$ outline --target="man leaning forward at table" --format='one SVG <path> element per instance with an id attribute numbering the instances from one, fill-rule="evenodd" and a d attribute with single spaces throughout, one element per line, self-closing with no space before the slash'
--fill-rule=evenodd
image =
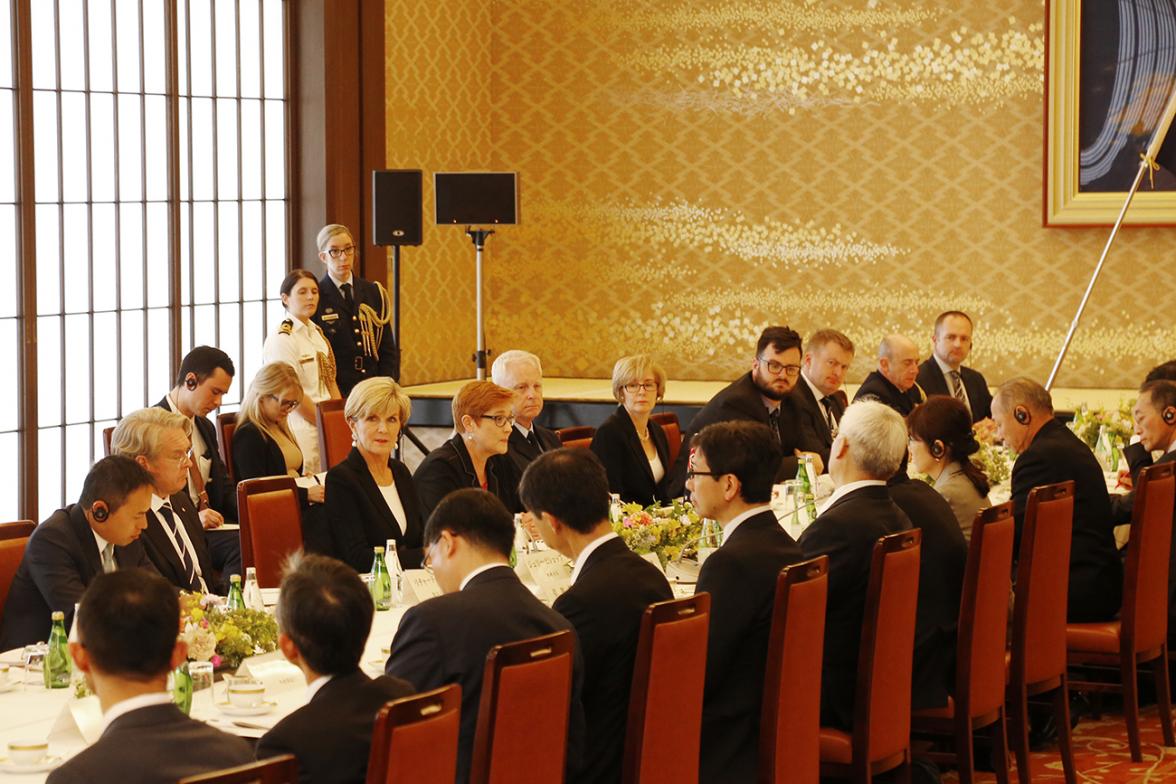
<path id="1" fill-rule="evenodd" d="M 338 560 L 319 555 L 306 555 L 294 561 L 282 580 L 277 613 L 280 648 L 286 658 L 302 670 L 307 683 L 307 703 L 283 719 L 259 740 L 256 757 L 262 759 L 289 753 L 297 756 L 300 781 L 306 784 L 362 784 L 366 777 L 374 718 L 385 703 L 413 693 L 411 685 L 403 680 L 382 676 L 373 680 L 360 670 L 360 661 L 372 624 L 374 606 L 369 592 L 354 570 Z"/>
<path id="2" fill-rule="evenodd" d="M 674 598 L 667 580 L 657 568 L 630 550 L 609 524 L 609 488 L 606 470 L 594 453 L 587 449 L 566 448 L 544 453 L 531 463 L 522 477 L 520 496 L 546 544 L 574 562 L 570 588 L 554 601 L 554 609 L 568 619 L 576 629 L 584 659 L 583 701 L 586 724 L 585 748 L 589 751 L 577 782 L 620 782 L 633 668 L 642 616 L 650 604 Z"/>
<path id="3" fill-rule="evenodd" d="M 78 615 L 78 641 L 69 644 L 75 664 L 99 699 L 104 715 L 104 730 L 97 741 L 48 775 L 47 784 L 70 784 L 74 782 L 119 782 L 123 784 L 172 784 L 181 778 L 252 762 L 252 747 L 243 739 L 229 735 L 185 715 L 175 706 L 166 686 L 169 672 L 187 658 L 186 643 L 178 640 L 179 606 L 176 592 L 161 576 L 138 569 L 99 575 L 83 595 Z"/>
<path id="4" fill-rule="evenodd" d="M 492 646 L 523 640 L 573 628 L 565 618 L 541 603 L 519 579 L 508 563 L 514 537 L 513 516 L 494 495 L 474 487 L 454 491 L 440 501 L 424 526 L 425 566 L 431 569 L 445 595 L 415 605 L 406 612 L 395 635 L 385 668 L 386 674 L 406 679 L 422 692 L 455 682 L 463 688 L 456 782 L 460 784 L 468 780 L 486 657 Z M 575 657 L 568 729 L 567 768 L 571 780 L 580 766 L 584 728 L 581 692 L 583 667 L 578 644 Z"/>
<path id="5" fill-rule="evenodd" d="M 695 437 L 693 463 L 687 474 L 687 486 L 699 515 L 718 521 L 723 526 L 722 545 L 703 562 L 696 590 L 711 594 L 711 603 L 702 724 L 700 782 L 755 782 L 764 675 L 777 576 L 783 567 L 801 560 L 801 550 L 778 523 L 768 504 L 781 453 L 778 443 L 766 425 L 743 421 L 729 421 L 706 426 Z"/>

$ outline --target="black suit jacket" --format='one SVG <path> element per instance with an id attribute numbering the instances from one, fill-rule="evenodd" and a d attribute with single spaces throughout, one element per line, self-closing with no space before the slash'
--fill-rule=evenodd
<path id="1" fill-rule="evenodd" d="M 430 452 L 413 474 L 425 521 L 440 501 L 451 492 L 464 488 L 481 488 L 470 456 L 461 434 L 456 434 L 448 441 Z M 507 455 L 493 455 L 486 463 L 487 490 L 501 500 L 511 513 L 523 511 L 518 496 L 518 477 L 514 461 Z"/>
<path id="2" fill-rule="evenodd" d="M 1026 450 L 1019 455 L 1012 469 L 1011 496 L 1014 506 L 1018 548 L 1029 491 L 1034 487 L 1073 480 L 1075 487 L 1067 618 L 1071 622 L 1092 622 L 1110 620 L 1121 608 L 1122 566 L 1114 541 L 1110 503 L 1102 470 L 1090 449 L 1064 425 L 1052 417 L 1039 430 Z"/>
<path id="3" fill-rule="evenodd" d="M 200 592 L 199 579 L 190 580 L 168 535 L 162 515 L 149 510 L 147 514 L 148 525 L 142 536 L 142 542 L 149 558 L 155 567 L 166 580 L 182 590 Z M 195 551 L 196 559 L 209 591 L 223 595 L 227 594 L 227 576 L 223 579 L 216 574 L 206 540 L 206 535 L 196 509 L 186 491 L 182 490 L 170 497 L 171 506 L 178 521 L 184 526 Z"/>
<path id="4" fill-rule="evenodd" d="M 1132 482 L 1137 481 L 1139 472 L 1144 468 L 1153 464 L 1153 459 L 1151 453 L 1143 447 L 1142 443 L 1137 442 L 1133 444 L 1128 444 L 1123 450 L 1123 455 L 1127 462 Z"/>
<path id="5" fill-rule="evenodd" d="M 764 400 L 754 382 L 749 371 L 716 394 L 694 417 L 685 433 L 667 488 L 668 497 L 675 498 L 684 494 L 690 450 L 690 442 L 694 435 L 709 424 L 726 421 L 752 421 L 768 425 L 769 419 Z M 781 400 L 778 427 L 781 447 L 784 454 L 776 479 L 780 481 L 795 477 L 798 462 L 794 450 L 815 451 L 804 439 L 793 393 Z"/>
<path id="6" fill-rule="evenodd" d="M 894 409 L 904 417 L 910 414 L 914 407 L 925 400 L 925 395 L 918 382 L 904 393 L 886 378 L 880 371 L 876 370 L 869 374 L 858 389 L 854 396 L 853 401 L 864 400 L 877 400 Z"/>
<path id="7" fill-rule="evenodd" d="M 972 368 L 961 366 L 959 370 L 971 409 L 974 422 L 990 417 L 992 396 L 988 389 L 987 383 L 982 374 Z M 947 381 L 933 356 L 920 365 L 916 382 L 923 390 L 927 396 L 938 395 L 953 396 Z"/>
<path id="8" fill-rule="evenodd" d="M 101 560 L 92 531 L 80 506 L 75 504 L 55 512 L 33 531 L 12 582 L 5 606 L 0 636 L 0 650 L 7 650 L 48 639 L 51 626 L 51 611 L 64 611 L 66 628 L 71 626 L 74 607 L 92 580 L 102 572 Z M 140 540 L 124 546 L 115 546 L 114 553 L 117 569 L 140 567 L 155 571 Z"/>
<path id="9" fill-rule="evenodd" d="M 603 543 L 590 554 L 572 586 L 555 601 L 554 608 L 568 620 L 576 630 L 584 660 L 583 704 L 586 723 L 586 747 L 589 751 L 577 781 L 606 783 L 620 781 L 634 660 L 642 616 L 649 604 L 674 598 L 669 584 L 657 568 L 630 550 L 620 538 Z"/>
<path id="10" fill-rule="evenodd" d="M 937 491 L 923 481 L 913 481 L 904 473 L 899 473 L 888 483 L 891 499 L 909 518 L 913 526 L 922 529 L 921 560 L 917 609 L 912 690 L 912 709 L 944 707 L 954 683 L 955 638 L 968 550 L 968 546 L 951 506 Z"/>
<path id="11" fill-rule="evenodd" d="M 518 641 L 573 628 L 563 616 L 542 604 L 519 580 L 512 569 L 504 564 L 474 576 L 463 590 L 427 600 L 408 609 L 398 627 L 385 668 L 387 674 L 407 680 L 422 692 L 452 683 L 459 683 L 462 688 L 462 706 L 456 782 L 461 784 L 468 779 L 486 656 L 494 645 Z M 575 660 L 570 710 L 567 760 L 569 772 L 578 769 L 583 746 L 584 722 L 581 695 L 583 667 L 578 645 Z"/>
<path id="12" fill-rule="evenodd" d="M 232 441 L 232 457 L 234 474 L 238 482 L 248 479 L 256 478 L 288 475 L 285 459 L 278 444 L 267 436 L 251 422 L 245 422 L 234 430 Z M 309 505 L 306 489 L 298 488 L 300 501 L 304 509 Z"/>
<path id="13" fill-rule="evenodd" d="M 562 445 L 556 432 L 532 422 L 532 433 L 539 443 L 540 449 L 530 443 L 516 427 L 512 427 L 508 444 L 508 454 L 514 463 L 517 475 L 521 477 L 527 466 L 543 452 L 559 449 Z"/>
<path id="14" fill-rule="evenodd" d="M 256 758 L 260 760 L 289 753 L 297 756 L 300 782 L 304 784 L 363 784 L 367 772 L 374 721 L 377 713 L 387 702 L 413 693 L 412 685 L 402 680 L 383 676 L 373 679 L 357 669 L 351 673 L 335 676 L 318 690 L 309 702 L 284 718 L 257 742 Z"/>
<path id="15" fill-rule="evenodd" d="M 119 782 L 123 784 L 162 784 L 190 776 L 250 763 L 254 760 L 251 745 L 243 739 L 220 731 L 203 722 L 189 718 L 171 703 L 140 708 L 115 719 L 94 744 L 83 750 L 48 775 L 48 784 L 91 784 L 95 782 Z"/>
<path id="16" fill-rule="evenodd" d="M 395 519 L 359 450 L 353 447 L 346 459 L 327 472 L 325 510 L 327 522 L 339 557 L 360 572 L 367 572 L 372 566 L 372 547 L 383 546 L 388 539 L 396 540 L 398 557 L 404 568 L 419 568 L 422 558 L 422 539 L 424 523 L 420 504 L 411 474 L 404 464 L 391 457 L 388 462 L 397 493 L 404 509 L 406 529 L 402 532 L 399 522 Z"/>
<path id="17" fill-rule="evenodd" d="M 354 309 L 348 308 L 339 289 L 329 275 L 325 273 L 319 281 L 320 298 L 317 310 L 312 320 L 320 326 L 334 353 L 336 361 L 336 381 L 344 400 L 358 382 L 375 376 L 387 376 L 398 380 L 400 373 L 399 353 L 391 323 L 384 325 L 375 356 L 365 352 L 358 314 L 360 304 L 367 304 L 379 315 L 385 307 L 376 283 L 352 275 Z M 391 301 L 385 305 L 391 313 Z"/>
<path id="18" fill-rule="evenodd" d="M 801 550 L 777 522 L 773 513 L 766 510 L 743 521 L 724 544 L 707 558 L 699 573 L 697 591 L 711 593 L 711 603 L 703 713 L 700 782 L 755 781 L 764 677 L 777 576 L 783 567 L 801 560 Z"/>
<path id="19" fill-rule="evenodd" d="M 236 483 L 230 480 L 223 460 L 219 452 L 215 426 L 207 417 L 197 416 L 193 419 L 206 448 L 203 457 L 211 461 L 208 481 L 205 485 L 209 506 L 225 517 L 227 521 L 235 521 L 237 517 Z M 166 410 L 173 411 L 166 396 L 155 405 Z"/>
<path id="20" fill-rule="evenodd" d="M 819 453 L 824 465 L 828 466 L 833 438 L 833 434 L 817 399 L 806 381 L 802 377 L 797 383 L 791 395 L 795 400 L 803 440 L 808 445 L 807 450 Z M 830 408 L 835 420 L 839 422 L 846 408 L 846 399 L 843 390 L 838 390 L 832 397 Z"/>
<path id="21" fill-rule="evenodd" d="M 604 421 L 596 431 L 590 445 L 591 450 L 599 457 L 606 470 L 610 491 L 619 495 L 623 502 L 635 502 L 647 506 L 659 501 L 665 502 L 670 499 L 667 489 L 670 473 L 668 441 L 660 425 L 652 420 L 648 421 L 648 432 L 666 474 L 656 483 L 651 468 L 632 420 L 623 406 L 618 406 L 617 410 Z"/>
<path id="22" fill-rule="evenodd" d="M 821 688 L 821 724 L 848 730 L 852 728 L 859 648 L 874 545 L 879 538 L 911 527 L 909 518 L 891 499 L 886 486 L 874 485 L 856 489 L 838 499 L 823 511 L 798 540 L 806 560 L 826 554 L 829 558 L 829 577 Z"/>

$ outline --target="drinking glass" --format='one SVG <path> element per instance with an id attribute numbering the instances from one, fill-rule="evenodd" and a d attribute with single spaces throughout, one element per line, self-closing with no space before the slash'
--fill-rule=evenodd
<path id="1" fill-rule="evenodd" d="M 212 711 L 214 707 L 213 693 L 214 669 L 212 662 L 196 661 L 189 663 L 189 672 L 192 681 L 193 701 L 194 709 L 198 709 L 202 712 Z"/>

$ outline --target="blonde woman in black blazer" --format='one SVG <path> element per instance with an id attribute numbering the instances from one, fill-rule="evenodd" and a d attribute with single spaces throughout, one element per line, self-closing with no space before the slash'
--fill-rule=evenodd
<path id="1" fill-rule="evenodd" d="M 326 512 L 335 550 L 339 558 L 360 572 L 367 572 L 372 564 L 372 548 L 391 539 L 396 540 L 398 557 L 404 568 L 418 568 L 421 562 L 423 522 L 420 503 L 412 477 L 406 466 L 392 456 L 403 423 L 409 418 L 411 401 L 391 378 L 381 376 L 358 382 L 348 396 L 344 414 L 352 433 L 354 446 L 345 460 L 328 471 L 326 479 Z"/>
<path id="2" fill-rule="evenodd" d="M 649 419 L 654 407 L 664 396 L 666 379 L 664 371 L 646 354 L 623 357 L 614 366 L 612 381 L 613 394 L 620 404 L 615 412 L 597 429 L 590 447 L 605 466 L 611 492 L 619 495 L 624 502 L 635 502 L 647 506 L 656 502 L 668 502 L 667 477 L 670 471 L 668 441 L 661 427 Z"/>

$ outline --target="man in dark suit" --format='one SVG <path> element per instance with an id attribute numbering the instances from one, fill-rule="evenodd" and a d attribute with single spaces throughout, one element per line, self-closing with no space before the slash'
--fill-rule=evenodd
<path id="1" fill-rule="evenodd" d="M 47 781 L 56 784 L 117 781 L 132 784 L 171 784 L 182 778 L 245 764 L 253 760 L 251 744 L 183 714 L 166 689 L 168 673 L 186 659 L 187 647 L 176 635 L 180 615 L 177 594 L 160 576 L 138 569 L 98 575 L 82 597 L 77 642 L 70 642 L 71 657 L 102 705 L 105 727 L 99 739 L 48 775 Z"/>
<path id="2" fill-rule="evenodd" d="M 754 781 L 756 777 L 764 676 L 777 577 L 782 568 L 802 559 L 800 549 L 778 523 L 768 504 L 781 452 L 772 434 L 763 424 L 737 421 L 711 424 L 696 435 L 694 460 L 687 484 L 699 515 L 718 521 L 723 526 L 722 545 L 705 560 L 699 574 L 697 591 L 710 593 L 711 603 L 703 713 L 700 782 Z"/>
<path id="3" fill-rule="evenodd" d="M 456 781 L 461 784 L 468 781 L 486 658 L 491 647 L 573 628 L 563 616 L 542 604 L 520 581 L 508 562 L 514 538 L 513 517 L 496 497 L 478 488 L 463 488 L 449 494 L 437 504 L 425 526 L 425 565 L 431 568 L 444 594 L 409 608 L 398 627 L 385 668 L 386 674 L 406 679 L 422 692 L 455 682 L 462 686 L 462 705 Z M 584 723 L 581 695 L 583 668 L 577 645 L 573 677 L 568 728 L 567 764 L 570 779 L 579 767 L 583 745 Z"/>
<path id="4" fill-rule="evenodd" d="M 806 559 L 827 555 L 829 559 L 829 578 L 821 686 L 821 724 L 848 730 L 852 727 L 857 676 L 858 656 L 873 550 L 878 538 L 912 527 L 908 516 L 892 501 L 885 482 L 897 472 L 907 448 L 907 430 L 901 417 L 892 409 L 876 401 L 860 401 L 847 408 L 831 451 L 829 472 L 836 489 L 817 519 L 803 533 L 798 541 Z"/>
<path id="5" fill-rule="evenodd" d="M 555 432 L 535 422 L 543 408 L 542 369 L 539 358 L 532 353 L 520 350 L 508 350 L 499 355 L 492 364 L 491 375 L 494 383 L 513 392 L 514 398 L 512 409 L 515 421 L 509 437 L 508 453 L 517 467 L 520 476 L 529 464 L 542 453 L 561 448 L 561 442 Z"/>
<path id="6" fill-rule="evenodd" d="M 319 259 L 326 265 L 326 272 L 319 281 L 319 305 L 312 319 L 322 330 L 333 350 L 336 363 L 336 382 L 344 400 L 358 382 L 374 376 L 387 376 L 398 380 L 400 372 L 399 350 L 389 322 L 391 315 L 391 304 L 383 285 L 356 277 L 352 272 L 358 249 L 348 228 L 338 224 L 329 224 L 320 230 L 316 239 Z"/>
<path id="7" fill-rule="evenodd" d="M 239 535 L 234 531 L 217 531 L 225 522 L 235 523 L 237 516 L 236 483 L 230 480 L 227 469 L 218 449 L 215 426 L 207 416 L 220 406 L 233 381 L 235 370 L 231 359 L 220 349 L 207 346 L 197 346 L 182 359 L 176 383 L 170 392 L 155 405 L 161 408 L 183 415 L 191 421 L 192 456 L 188 471 L 187 490 L 203 527 L 208 531 L 207 541 L 214 568 L 222 574 L 242 574 Z"/>
<path id="8" fill-rule="evenodd" d="M 802 364 L 801 381 L 793 394 L 796 399 L 800 425 L 808 443 L 813 444 L 823 463 L 828 464 L 831 446 L 848 401 L 842 388 L 846 372 L 853 360 L 855 350 L 851 339 L 836 330 L 821 329 L 809 337 Z"/>
<path id="9" fill-rule="evenodd" d="M 1067 618 L 1071 622 L 1096 622 L 1110 620 L 1120 609 L 1123 567 L 1113 537 L 1110 503 L 1102 470 L 1090 449 L 1064 425 L 1054 419 L 1051 395 L 1038 383 L 1026 378 L 1016 378 L 1002 384 L 993 399 L 992 412 L 998 435 L 1018 456 L 1012 470 L 1011 485 L 1018 545 L 1028 496 L 1033 487 L 1073 480 L 1075 484 Z"/>
<path id="10" fill-rule="evenodd" d="M 1142 468 L 1154 464 L 1151 452 L 1144 447 L 1140 441 L 1125 446 L 1123 455 L 1127 462 L 1130 480 L 1134 481 Z M 1159 380 L 1176 381 L 1176 360 L 1170 360 L 1151 369 L 1145 378 L 1144 384 Z M 1122 470 L 1120 470 L 1120 480 L 1129 485 Z"/>
<path id="11" fill-rule="evenodd" d="M 869 374 L 855 393 L 854 400 L 876 400 L 889 406 L 905 417 L 910 414 L 914 407 L 925 400 L 926 396 L 916 380 L 919 368 L 917 345 L 907 337 L 900 335 L 890 335 L 882 339 L 878 353 L 878 368 Z"/>
<path id="12" fill-rule="evenodd" d="M 778 482 L 796 475 L 799 454 L 812 451 L 820 445 L 809 444 L 804 440 L 793 390 L 801 371 L 801 336 L 787 326 L 773 326 L 765 329 L 759 338 L 750 372 L 727 386 L 706 404 L 692 420 L 682 442 L 667 489 L 670 498 L 681 496 L 684 492 L 693 436 L 710 424 L 729 421 L 750 421 L 767 425 L 780 445 L 781 457 L 775 477 Z M 823 470 L 823 460 L 817 455 L 817 471 Z"/>
<path id="13" fill-rule="evenodd" d="M 900 468 L 888 482 L 889 495 L 893 501 L 909 518 L 913 526 L 922 529 L 921 557 L 912 684 L 912 710 L 946 707 L 949 692 L 954 686 L 954 669 L 956 633 L 968 548 L 958 521 L 947 500 L 926 482 L 910 479 L 904 468 Z"/>
<path id="14" fill-rule="evenodd" d="M 178 588 L 188 591 L 227 593 L 227 576 L 220 577 L 213 566 L 206 540 L 206 533 L 186 490 L 191 462 L 189 437 L 191 421 L 180 414 L 153 407 L 132 412 L 122 419 L 112 435 L 111 448 L 113 453 L 133 459 L 152 476 L 154 490 L 147 518 L 147 529 L 143 541 L 148 557 L 162 576 Z"/>
<path id="15" fill-rule="evenodd" d="M 668 582 L 656 567 L 631 551 L 613 531 L 609 522 L 609 485 L 604 467 L 590 450 L 568 448 L 545 453 L 529 465 L 520 485 L 520 495 L 546 544 L 575 562 L 570 588 L 555 601 L 554 609 L 568 619 L 576 629 L 584 659 L 583 701 L 586 724 L 585 748 L 589 750 L 577 782 L 620 782 L 633 668 L 642 615 L 650 604 L 674 598 Z"/>
<path id="16" fill-rule="evenodd" d="M 55 512 L 32 532 L 9 591 L 0 628 L 0 650 L 7 650 L 49 639 L 51 612 L 59 610 L 65 612 L 67 629 L 72 622 L 73 610 L 88 585 L 103 572 L 140 567 L 155 571 L 138 538 L 145 528 L 152 491 L 152 478 L 135 461 L 113 455 L 95 463 L 86 477 L 78 502 Z"/>
<path id="17" fill-rule="evenodd" d="M 933 356 L 920 365 L 917 382 L 927 395 L 952 395 L 970 407 L 974 423 L 990 417 L 992 397 L 984 378 L 978 371 L 962 365 L 972 349 L 973 322 L 968 315 L 960 311 L 947 311 L 937 316 L 932 337 Z"/>
<path id="18" fill-rule="evenodd" d="M 259 760 L 288 753 L 297 756 L 300 781 L 306 784 L 363 784 L 366 778 L 374 720 L 381 707 L 390 701 L 413 693 L 410 683 L 383 675 L 373 680 L 360 670 L 359 665 L 375 611 L 370 594 L 354 570 L 339 561 L 317 554 L 302 557 L 283 577 L 278 608 L 279 646 L 286 658 L 302 670 L 308 685 L 307 703 L 280 721 L 259 740 L 256 755 Z"/>

